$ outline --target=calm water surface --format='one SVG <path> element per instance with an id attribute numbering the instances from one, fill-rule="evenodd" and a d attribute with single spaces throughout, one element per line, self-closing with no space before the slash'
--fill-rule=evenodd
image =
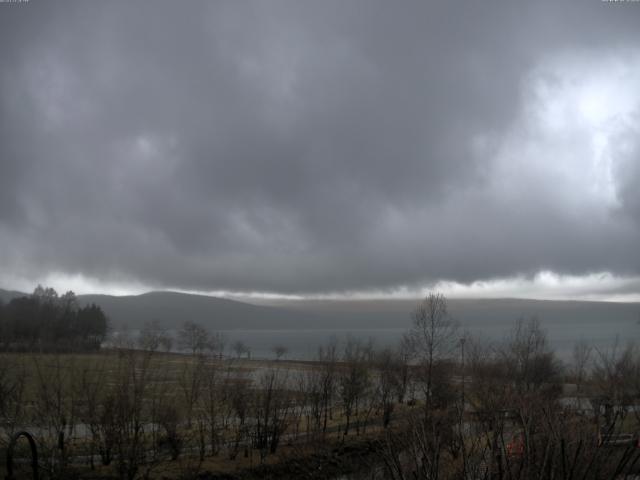
<path id="1" fill-rule="evenodd" d="M 287 358 L 309 360 L 315 357 L 319 347 L 334 339 L 338 340 L 339 348 L 351 336 L 361 340 L 372 340 L 377 347 L 395 347 L 407 330 L 403 328 L 387 328 L 385 329 L 343 329 L 281 330 L 225 330 L 221 332 L 227 341 L 227 350 L 236 341 L 243 341 L 251 350 L 252 358 L 274 358 L 272 348 L 276 345 L 285 345 L 288 349 Z M 575 344 L 581 340 L 585 340 L 594 347 L 602 351 L 613 348 L 617 344 L 618 348 L 622 348 L 630 342 L 640 343 L 640 324 L 636 321 L 630 320 L 610 321 L 606 323 L 596 320 L 578 322 L 573 320 L 565 322 L 540 323 L 547 334 L 550 345 L 562 360 L 569 360 Z M 510 321 L 469 325 L 461 324 L 461 328 L 474 336 L 480 337 L 488 341 L 501 341 L 509 335 L 515 322 Z"/>

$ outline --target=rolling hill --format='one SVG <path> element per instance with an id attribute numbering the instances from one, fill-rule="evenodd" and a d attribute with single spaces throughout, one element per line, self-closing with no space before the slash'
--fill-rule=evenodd
<path id="1" fill-rule="evenodd" d="M 156 320 L 166 328 L 176 328 L 187 320 L 200 323 L 211 329 L 228 330 L 236 329 L 257 330 L 290 329 L 365 329 L 408 328 L 411 323 L 411 313 L 418 300 L 311 300 L 279 301 L 260 305 L 209 296 L 170 292 L 151 292 L 132 296 L 78 295 L 81 304 L 94 303 L 102 307 L 116 329 L 124 327 L 138 328 L 148 321 Z M 479 327 L 496 329 L 507 328 L 517 319 L 537 316 L 544 325 L 590 325 L 614 323 L 635 324 L 640 323 L 640 303 L 624 303 L 577 301 L 558 301 L 515 299 L 449 299 L 448 303 L 451 316 L 467 328 Z M 12 291 L 0 290 L 0 298 L 5 302 L 23 293 Z"/>

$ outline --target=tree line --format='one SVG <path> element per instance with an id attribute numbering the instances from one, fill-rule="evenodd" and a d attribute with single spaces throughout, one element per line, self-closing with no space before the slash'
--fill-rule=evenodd
<path id="1" fill-rule="evenodd" d="M 108 329 L 108 319 L 100 307 L 94 304 L 81 307 L 75 294 L 71 290 L 60 296 L 51 288 L 45 288 L 39 285 L 31 295 L 12 299 L 6 305 L 0 302 L 0 349 L 7 351 L 97 351 L 106 338 Z"/>

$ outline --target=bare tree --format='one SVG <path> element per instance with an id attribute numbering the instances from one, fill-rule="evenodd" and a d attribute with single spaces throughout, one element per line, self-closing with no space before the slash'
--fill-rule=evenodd
<path id="1" fill-rule="evenodd" d="M 409 389 L 412 385 L 411 373 L 409 365 L 412 354 L 412 348 L 406 335 L 401 340 L 399 345 L 393 354 L 392 352 L 391 363 L 392 368 L 395 373 L 391 379 L 393 383 L 394 390 L 398 403 L 403 403 L 407 395 Z"/>
<path id="2" fill-rule="evenodd" d="M 185 321 L 178 333 L 178 344 L 181 349 L 188 351 L 193 355 L 202 354 L 210 347 L 210 335 L 206 328 L 199 324 L 191 321 Z"/>
<path id="3" fill-rule="evenodd" d="M 261 376 L 258 389 L 254 392 L 253 413 L 254 424 L 253 429 L 254 446 L 259 450 L 262 462 L 269 453 L 276 453 L 280 440 L 288 425 L 291 402 L 286 387 L 288 377 L 286 371 L 276 370 L 268 370 Z"/>
<path id="4" fill-rule="evenodd" d="M 240 358 L 245 354 L 249 355 L 250 350 L 247 345 L 243 342 L 239 340 L 232 345 L 232 348 L 238 359 L 239 358 Z"/>
<path id="5" fill-rule="evenodd" d="M 75 395 L 78 390 L 73 384 L 77 380 L 75 358 L 71 356 L 54 355 L 50 356 L 42 356 L 34 354 L 32 358 L 35 374 L 35 385 L 34 420 L 41 430 L 41 445 L 45 450 L 43 457 L 48 460 L 46 465 L 50 472 L 58 475 L 65 471 L 67 460 L 66 440 L 72 436 L 76 421 L 79 403 Z"/>
<path id="6" fill-rule="evenodd" d="M 369 372 L 367 358 L 368 351 L 362 344 L 353 338 L 349 338 L 345 346 L 345 351 L 343 361 L 344 367 L 339 371 L 338 383 L 340 396 L 346 421 L 344 431 L 344 435 L 348 435 L 353 416 L 357 419 L 360 412 L 361 404 L 370 385 Z M 360 421 L 355 425 L 359 429 Z"/>
<path id="7" fill-rule="evenodd" d="M 527 320 L 519 319 L 516 323 L 506 344 L 502 350 L 502 355 L 509 365 L 512 378 L 519 390 L 531 391 L 537 389 L 544 384 L 554 383 L 560 371 L 560 367 L 553 352 L 548 344 L 546 333 L 541 327 L 539 321 L 535 316 Z"/>
<path id="8" fill-rule="evenodd" d="M 222 359 L 223 355 L 226 345 L 226 338 L 222 333 L 218 332 L 214 332 L 214 333 L 210 335 L 209 346 L 212 356 Z"/>
<path id="9" fill-rule="evenodd" d="M 234 460 L 239 453 L 241 444 L 247 440 L 249 436 L 249 427 L 247 420 L 250 408 L 249 397 L 249 381 L 244 378 L 230 378 L 227 386 L 226 393 L 228 396 L 227 401 L 234 415 L 234 434 L 232 440 L 232 446 L 229 455 L 230 460 Z M 248 452 L 245 452 L 248 457 Z"/>
<path id="10" fill-rule="evenodd" d="M 277 360 L 279 360 L 285 356 L 288 352 L 288 348 L 281 344 L 277 344 L 279 345 L 275 345 L 272 347 L 272 351 L 275 355 Z"/>
<path id="11" fill-rule="evenodd" d="M 418 304 L 413 314 L 413 325 L 406 337 L 407 342 L 411 345 L 414 354 L 420 362 L 422 369 L 427 409 L 431 405 L 435 376 L 435 368 L 437 363 L 449 355 L 455 347 L 457 335 L 457 325 L 450 318 L 447 307 L 446 298 L 441 293 L 430 293 L 425 299 Z"/>
<path id="12" fill-rule="evenodd" d="M 183 448 L 183 440 L 179 431 L 180 421 L 180 415 L 175 405 L 168 403 L 162 403 L 158 411 L 156 418 L 159 425 L 163 430 L 164 434 L 159 440 L 159 444 L 166 447 L 169 451 L 171 460 L 177 460 L 181 453 Z"/>
<path id="13" fill-rule="evenodd" d="M 572 356 L 572 363 L 570 372 L 576 384 L 577 391 L 580 392 L 582 386 L 586 379 L 588 366 L 591 359 L 592 348 L 585 340 L 581 340 L 574 345 Z"/>
<path id="14" fill-rule="evenodd" d="M 90 433 L 89 446 L 89 458 L 91 469 L 95 469 L 94 456 L 97 451 L 100 455 L 103 464 L 108 465 L 111 461 L 112 445 L 110 441 L 114 436 L 104 435 L 108 430 L 103 421 L 103 410 L 107 408 L 106 387 L 104 380 L 107 373 L 106 363 L 106 356 L 102 355 L 91 362 L 83 362 L 80 367 L 76 384 L 78 390 L 76 394 L 79 399 L 80 405 L 78 416 L 79 420 L 86 426 Z"/>
<path id="15" fill-rule="evenodd" d="M 147 424 L 145 399 L 149 398 L 149 390 L 152 378 L 151 362 L 154 356 L 153 352 L 138 352 L 129 350 L 119 353 L 115 367 L 113 386 L 106 401 L 107 406 L 104 420 L 107 427 L 112 431 L 117 471 L 121 479 L 132 480 L 136 477 L 144 461 L 146 447 L 145 440 L 145 428 Z"/>
<path id="16" fill-rule="evenodd" d="M 26 413 L 24 403 L 27 384 L 27 374 L 24 363 L 15 362 L 14 358 L 10 356 L 0 355 L 0 423 L 3 427 L 0 436 L 0 445 L 4 445 L 7 440 L 25 421 Z"/>
<path id="17" fill-rule="evenodd" d="M 397 354 L 389 349 L 384 349 L 377 356 L 375 362 L 377 373 L 375 377 L 375 396 L 378 407 L 382 412 L 382 421 L 384 428 L 388 427 L 395 406 L 394 399 L 394 391 L 399 383 L 397 379 L 397 374 L 398 370 L 397 363 Z"/>
<path id="18" fill-rule="evenodd" d="M 182 362 L 180 375 L 178 381 L 185 409 L 186 419 L 188 429 L 192 426 L 193 413 L 197 400 L 201 396 L 201 391 L 205 382 L 207 363 L 207 359 L 202 355 L 198 354 Z"/>
<path id="19" fill-rule="evenodd" d="M 210 446 L 210 452 L 212 456 L 218 454 L 220 443 L 220 424 L 224 417 L 223 412 L 224 390 L 228 384 L 221 376 L 219 365 L 212 363 L 205 368 L 203 375 L 203 380 L 201 392 L 198 398 L 199 405 L 204 417 L 208 434 L 208 439 Z"/>
<path id="20" fill-rule="evenodd" d="M 320 368 L 310 368 L 301 372 L 301 377 L 298 383 L 298 390 L 301 397 L 302 407 L 304 411 L 302 412 L 306 420 L 306 432 L 308 440 L 312 434 L 317 433 L 321 430 L 323 406 L 322 399 L 322 377 Z"/>
<path id="21" fill-rule="evenodd" d="M 618 422 L 622 423 L 628 411 L 626 404 L 634 392 L 634 381 L 638 368 L 636 360 L 637 353 L 635 345 L 630 343 L 624 348 L 620 348 L 617 339 L 614 345 L 610 350 L 596 350 L 597 354 L 594 361 L 593 380 L 601 396 L 601 402 L 605 412 L 604 418 L 607 430 L 613 430 Z"/>
<path id="22" fill-rule="evenodd" d="M 331 408 L 336 388 L 336 373 L 337 351 L 337 340 L 333 337 L 326 346 L 320 346 L 318 350 L 318 357 L 320 372 L 320 402 L 321 408 L 319 413 L 322 417 L 322 432 L 326 435 L 328 421 L 331 417 Z"/>
<path id="23" fill-rule="evenodd" d="M 171 350 L 172 342 L 171 336 L 167 332 L 156 319 L 145 323 L 140 331 L 137 341 L 139 348 L 144 350 L 155 351 L 162 349 L 169 351 Z"/>

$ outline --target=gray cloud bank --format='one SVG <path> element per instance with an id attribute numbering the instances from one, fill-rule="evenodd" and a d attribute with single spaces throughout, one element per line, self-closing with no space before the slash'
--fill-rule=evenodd
<path id="1" fill-rule="evenodd" d="M 48 2 L 33 0 L 25 4 L 0 4 L 0 272 L 27 279 L 51 272 L 156 286 L 200 290 L 271 291 L 287 293 L 380 289 L 445 280 L 463 282 L 536 273 L 542 269 L 576 276 L 601 271 L 632 277 L 640 274 L 640 4 L 586 2 L 388 2 L 359 1 L 219 2 Z"/>

